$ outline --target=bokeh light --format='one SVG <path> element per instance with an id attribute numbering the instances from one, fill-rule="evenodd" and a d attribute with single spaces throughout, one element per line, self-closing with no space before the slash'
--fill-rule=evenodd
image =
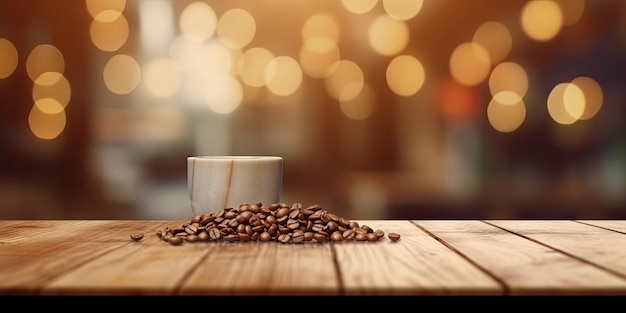
<path id="1" fill-rule="evenodd" d="M 0 38 L 0 80 L 9 77 L 15 70 L 17 66 L 18 62 L 18 52 L 17 50 L 11 41 L 5 38 Z"/>
<path id="2" fill-rule="evenodd" d="M 416 58 L 410 55 L 401 55 L 394 58 L 389 64 L 386 71 L 386 77 L 389 88 L 395 93 L 401 96 L 410 96 L 418 92 L 422 86 L 425 80 L 425 71 L 421 62 Z"/>
<path id="3" fill-rule="evenodd" d="M 378 54 L 384 56 L 391 56 L 401 52 L 405 49 L 409 41 L 409 29 L 405 22 L 394 19 L 386 15 L 380 15 L 373 20 L 368 31 L 369 44 L 373 51 Z M 388 35 L 393 33 L 393 36 Z"/>
<path id="4" fill-rule="evenodd" d="M 31 131 L 34 135 L 40 139 L 47 140 L 55 139 L 57 137 L 62 133 L 66 125 L 66 117 L 65 110 L 51 110 L 59 112 L 55 113 L 47 113 L 40 110 L 38 105 L 33 105 L 28 116 L 28 124 Z M 46 105 L 40 105 L 44 107 L 49 107 Z"/>
<path id="5" fill-rule="evenodd" d="M 265 71 L 265 83 L 269 91 L 276 95 L 283 96 L 288 96 L 295 92 L 300 86 L 303 76 L 301 68 L 296 60 L 288 56 L 278 56 L 269 62 Z"/>
<path id="6" fill-rule="evenodd" d="M 219 38 L 223 45 L 232 49 L 241 49 L 248 45 L 254 38 L 256 31 L 256 24 L 253 16 L 247 11 L 243 9 L 235 8 L 236 9 L 231 9 L 226 12 L 219 18 L 216 31 Z"/>
<path id="7" fill-rule="evenodd" d="M 32 94 L 33 101 L 40 104 L 39 100 L 46 99 L 54 99 L 63 109 L 69 104 L 71 97 L 71 87 L 69 82 L 63 74 L 56 72 L 44 72 L 35 81 L 33 85 Z M 42 112 L 51 113 L 57 113 L 55 112 L 51 112 L 42 108 L 40 108 Z"/>
<path id="8" fill-rule="evenodd" d="M 493 64 L 499 63 L 507 57 L 512 49 L 512 37 L 507 27 L 502 23 L 495 21 L 487 21 L 480 25 L 476 30 L 473 37 L 472 42 L 479 44 L 485 48 L 489 54 L 490 60 Z"/>
<path id="9" fill-rule="evenodd" d="M 63 55 L 57 47 L 49 44 L 41 44 L 34 47 L 31 51 L 26 60 L 26 70 L 29 78 L 34 82 L 42 74 L 46 72 L 53 72 L 64 73 L 65 67 L 65 60 Z"/>
<path id="10" fill-rule="evenodd" d="M 124 45 L 128 39 L 129 33 L 129 25 L 124 15 L 117 14 L 115 19 L 105 18 L 93 19 L 90 26 L 90 35 L 93 43 L 99 50 L 110 52 L 116 51 Z M 116 11 L 106 10 L 99 13 L 98 16 L 103 15 L 111 15 L 110 12 L 114 12 Z"/>
<path id="11" fill-rule="evenodd" d="M 481 45 L 471 42 L 466 42 L 457 46 L 452 53 L 449 63 L 449 67 L 452 77 L 460 83 L 469 86 L 475 86 L 483 82 L 489 74 L 491 67 L 491 62 L 487 50 Z"/>
<path id="12" fill-rule="evenodd" d="M 517 101 L 508 101 L 505 103 L 499 101 L 499 99 L 515 99 L 515 97 L 505 96 L 499 96 L 496 94 L 489 103 L 487 109 L 487 115 L 490 125 L 497 131 L 505 133 L 513 132 L 521 126 L 526 117 L 526 106 L 524 102 L 521 98 L 517 97 Z"/>
<path id="13" fill-rule="evenodd" d="M 119 54 L 111 57 L 106 64 L 103 71 L 103 79 L 106 86 L 110 91 L 116 94 L 128 94 L 136 89 L 141 79 L 141 70 L 136 60 L 132 56 L 125 54 Z"/>
<path id="14" fill-rule="evenodd" d="M 340 60 L 334 65 L 330 67 L 334 70 L 324 78 L 324 86 L 328 94 L 334 99 L 344 101 L 349 101 L 355 98 L 359 94 L 364 83 L 364 77 L 363 72 L 359 65 L 353 61 L 349 60 Z M 349 87 L 348 90 L 344 88 Z"/>
<path id="15" fill-rule="evenodd" d="M 563 16 L 560 6 L 555 2 L 551 0 L 532 0 L 525 3 L 520 17 L 522 29 L 529 38 L 539 42 L 547 41 L 555 37 L 560 31 L 563 25 Z"/>
<path id="16" fill-rule="evenodd" d="M 526 94 L 528 90 L 528 76 L 525 70 L 518 64 L 514 62 L 502 62 L 494 67 L 489 77 L 489 87 L 491 95 L 494 97 L 498 94 L 504 91 L 511 91 L 523 98 Z"/>
<path id="17" fill-rule="evenodd" d="M 196 1 L 187 5 L 180 14 L 179 23 L 181 34 L 188 36 L 194 40 L 203 41 L 213 36 L 216 30 L 218 19 L 216 14 L 212 7 L 206 3 L 201 1 Z"/>
<path id="18" fill-rule="evenodd" d="M 363 14 L 371 11 L 375 7 L 379 0 L 340 0 L 344 8 L 348 11 L 354 14 Z"/>
<path id="19" fill-rule="evenodd" d="M 578 119 L 587 120 L 592 118 L 599 112 L 603 105 L 604 94 L 601 87 L 597 81 L 592 78 L 584 76 L 580 76 L 572 80 L 572 84 L 576 86 L 581 90 L 584 95 L 584 110 Z"/>

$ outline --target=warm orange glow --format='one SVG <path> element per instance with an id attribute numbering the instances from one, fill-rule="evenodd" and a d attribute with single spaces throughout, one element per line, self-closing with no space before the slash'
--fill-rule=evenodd
<path id="1" fill-rule="evenodd" d="M 93 19 L 90 26 L 90 34 L 93 44 L 100 50 L 109 52 L 116 51 L 124 45 L 128 39 L 129 33 L 129 25 L 124 15 L 118 15 L 116 19 L 111 20 L 107 19 Z M 107 14 L 110 10 L 99 13 L 99 15 Z"/>
<path id="2" fill-rule="evenodd" d="M 250 43 L 254 37 L 256 32 L 256 23 L 253 16 L 247 11 L 243 9 L 235 8 L 236 9 L 231 9 L 224 13 L 219 19 L 217 26 L 217 34 L 221 42 L 227 47 L 233 49 L 242 49 Z"/>
<path id="3" fill-rule="evenodd" d="M 464 85 L 473 86 L 480 84 L 488 77 L 491 66 L 491 62 L 487 50 L 481 45 L 471 42 L 466 42 L 457 46 L 450 57 L 449 65 L 450 73 L 455 80 Z"/>
<path id="4" fill-rule="evenodd" d="M 410 19 L 414 17 L 418 14 L 421 9 L 423 4 L 423 0 L 382 0 L 382 4 L 384 9 L 388 15 L 394 19 L 405 21 Z"/>
<path id="5" fill-rule="evenodd" d="M 584 95 L 584 110 L 580 116 L 580 120 L 587 120 L 592 118 L 599 112 L 603 105 L 603 98 L 604 98 L 602 89 L 598 82 L 591 78 L 582 76 L 574 79 L 571 83 L 576 86 L 581 90 Z"/>
<path id="6" fill-rule="evenodd" d="M 361 89 L 357 96 L 349 100 L 340 101 L 340 107 L 343 114 L 347 117 L 354 120 L 362 120 L 366 119 L 372 115 L 375 109 L 376 105 L 376 96 L 374 90 L 368 84 L 364 84 Z M 358 87 L 356 83 L 352 83 L 347 86 L 347 90 L 352 86 Z M 351 93 L 353 91 L 348 91 Z"/>
<path id="7" fill-rule="evenodd" d="M 324 85 L 328 94 L 334 99 L 344 101 L 349 101 L 355 98 L 360 92 L 364 82 L 364 78 L 362 70 L 355 62 L 348 60 L 342 60 L 336 63 L 338 64 L 332 66 L 333 72 L 326 76 L 324 80 Z"/>
<path id="8" fill-rule="evenodd" d="M 498 99 L 507 98 L 507 97 L 498 96 L 498 94 L 492 98 L 487 107 L 487 114 L 488 120 L 492 127 L 498 131 L 507 133 L 512 132 L 519 128 L 524 121 L 526 116 L 526 108 L 525 104 L 521 98 L 517 96 L 517 101 L 509 101 L 505 103 L 499 101 Z"/>
<path id="9" fill-rule="evenodd" d="M 393 92 L 401 96 L 410 96 L 418 92 L 421 88 L 425 80 L 425 72 L 421 62 L 414 57 L 409 55 L 402 55 L 394 58 L 388 65 L 386 73 L 387 84 Z"/>
<path id="10" fill-rule="evenodd" d="M 57 72 L 45 72 L 38 77 L 33 84 L 32 95 L 33 100 L 36 103 L 40 103 L 37 101 L 44 99 L 52 99 L 64 108 L 68 105 L 71 97 L 71 89 L 70 84 L 66 77 L 62 74 Z M 44 110 L 45 109 L 39 108 L 46 113 L 57 113 Z"/>
<path id="11" fill-rule="evenodd" d="M 387 15 L 382 15 L 375 18 L 370 25 L 368 34 L 369 44 L 373 51 L 384 56 L 390 56 L 399 53 L 407 46 L 409 39 L 409 29 L 405 22 L 393 19 Z M 393 33 L 393 36 L 388 35 Z"/>
<path id="12" fill-rule="evenodd" d="M 489 78 L 489 87 L 492 97 L 504 91 L 511 91 L 523 98 L 526 94 L 528 89 L 528 77 L 525 70 L 518 64 L 514 62 L 503 62 L 494 67 Z"/>
<path id="13" fill-rule="evenodd" d="M 104 83 L 110 91 L 116 94 L 127 94 L 133 91 L 139 83 L 141 78 L 141 70 L 136 60 L 129 55 L 123 54 L 119 54 L 110 58 L 106 64 L 103 73 Z"/>
<path id="14" fill-rule="evenodd" d="M 560 31 L 563 24 L 563 16 L 560 6 L 555 2 L 551 0 L 532 0 L 526 2 L 521 13 L 521 26 L 526 35 L 532 39 L 538 41 L 547 41 L 555 37 Z"/>
<path id="15" fill-rule="evenodd" d="M 440 81 L 437 91 L 437 102 L 443 116 L 452 121 L 462 121 L 475 118 L 478 111 L 478 96 L 473 88 L 463 85 L 449 77 Z"/>
<path id="16" fill-rule="evenodd" d="M 490 60 L 493 64 L 497 63 L 505 59 L 509 54 L 512 48 L 512 38 L 508 28 L 499 22 L 493 21 L 488 21 L 480 25 L 475 32 L 473 37 L 472 42 L 479 44 L 485 48 L 489 54 Z"/>
<path id="17" fill-rule="evenodd" d="M 266 85 L 269 91 L 276 95 L 283 96 L 287 96 L 292 94 L 299 88 L 302 81 L 302 71 L 297 61 L 290 57 L 286 56 L 279 56 L 270 61 L 265 70 L 265 79 Z"/>
<path id="18" fill-rule="evenodd" d="M 26 63 L 26 70 L 29 77 L 33 82 L 42 74 L 46 72 L 51 72 L 64 73 L 65 67 L 65 60 L 63 55 L 57 47 L 49 44 L 40 44 L 33 48 L 27 58 Z"/>
<path id="19" fill-rule="evenodd" d="M 243 83 L 249 86 L 256 87 L 260 87 L 265 85 L 266 81 L 265 74 L 266 76 L 266 68 L 270 62 L 274 59 L 274 55 L 267 49 L 260 47 L 256 47 L 248 49 L 244 52 L 239 60 L 239 75 Z"/>
<path id="20" fill-rule="evenodd" d="M 18 62 L 18 52 L 12 42 L 4 38 L 0 38 L 0 80 L 9 77 L 13 73 L 17 66 Z"/>
<path id="21" fill-rule="evenodd" d="M 201 41 L 205 40 L 213 36 L 216 30 L 218 21 L 217 16 L 213 8 L 206 3 L 201 1 L 194 1 L 186 6 L 183 10 L 179 18 L 179 23 L 181 34 L 188 36 L 196 40 Z"/>
<path id="22" fill-rule="evenodd" d="M 379 0 L 340 0 L 344 8 L 348 11 L 355 14 L 363 14 L 369 12 L 375 7 Z"/>
<path id="23" fill-rule="evenodd" d="M 33 105 L 28 116 L 28 124 L 31 131 L 35 136 L 41 139 L 48 140 L 57 138 L 63 131 L 66 125 L 66 115 L 64 110 L 53 110 L 59 113 L 46 113 L 40 110 L 38 105 Z"/>
<path id="24" fill-rule="evenodd" d="M 309 76 L 316 78 L 323 78 L 329 70 L 330 66 L 340 60 L 340 51 L 335 41 L 328 37 L 324 36 L 313 36 L 306 39 L 300 49 L 299 60 L 303 70 Z"/>

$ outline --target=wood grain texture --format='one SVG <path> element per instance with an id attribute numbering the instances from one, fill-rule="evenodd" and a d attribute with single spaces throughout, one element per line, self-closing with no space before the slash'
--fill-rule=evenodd
<path id="1" fill-rule="evenodd" d="M 295 295 L 304 294 L 339 294 L 339 284 L 330 245 L 317 243 L 295 244 L 287 244 L 276 242 L 233 242 L 207 243 L 216 246 L 191 274 L 181 290 L 181 294 L 242 294 L 246 295 L 281 294 Z"/>
<path id="2" fill-rule="evenodd" d="M 625 232 L 621 232 L 626 221 L 490 220 L 361 220 L 356 222 L 385 231 L 385 237 L 376 242 L 347 242 L 287 244 L 276 242 L 198 242 L 174 246 L 156 237 L 156 230 L 177 227 L 188 221 L 68 220 L 36 220 L 32 221 L 0 221 L 0 294 L 93 295 L 392 295 L 543 294 L 626 294 Z M 392 242 L 387 236 L 391 232 L 400 233 L 400 241 Z M 144 239 L 133 242 L 130 234 L 144 232 Z"/>
<path id="3" fill-rule="evenodd" d="M 395 294 L 498 294 L 503 292 L 502 287 L 496 281 L 474 266 L 465 259 L 407 221 L 358 221 L 361 225 L 365 224 L 375 229 L 385 230 L 386 235 L 382 240 L 374 242 L 349 242 L 333 245 L 337 258 L 340 273 L 346 294 L 357 294 L 366 289 L 368 293 Z M 395 232 L 401 235 L 400 240 L 393 242 L 388 237 L 389 232 Z"/>
<path id="4" fill-rule="evenodd" d="M 620 277 L 622 282 L 626 277 L 626 234 L 598 227 L 572 221 L 554 220 L 520 221 L 495 221 L 488 222 L 541 243 L 546 246 L 584 261 Z M 602 284 L 607 287 L 614 286 L 607 281 Z"/>
<path id="5" fill-rule="evenodd" d="M 614 293 L 622 291 L 626 288 L 626 281 L 608 272 L 559 252 L 553 249 L 493 226 L 491 223 L 509 230 L 511 225 L 506 222 L 486 222 L 465 220 L 451 221 L 413 221 L 418 225 L 439 238 L 453 249 L 458 251 L 505 284 L 509 294 L 555 294 Z M 572 234 L 560 231 L 572 226 L 576 226 L 576 222 L 563 221 L 551 231 L 559 230 L 558 238 L 572 236 Z M 520 221 L 519 225 L 529 225 L 534 228 L 539 223 L 543 233 L 550 228 L 548 223 L 541 221 Z"/>

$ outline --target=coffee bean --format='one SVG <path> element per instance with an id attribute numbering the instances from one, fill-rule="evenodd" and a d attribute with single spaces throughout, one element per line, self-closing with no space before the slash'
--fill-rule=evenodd
<path id="1" fill-rule="evenodd" d="M 209 234 L 205 231 L 200 232 L 197 236 L 198 236 L 198 240 L 201 241 L 208 241 L 209 239 Z"/>
<path id="2" fill-rule="evenodd" d="M 218 240 L 222 238 L 222 234 L 220 230 L 216 227 L 212 227 L 214 228 L 209 229 L 208 233 L 210 241 L 211 240 Z"/>
<path id="3" fill-rule="evenodd" d="M 282 243 L 286 243 L 290 241 L 291 239 L 291 235 L 287 234 L 280 234 L 278 237 L 278 241 Z"/>
<path id="4" fill-rule="evenodd" d="M 332 241 L 342 241 L 343 239 L 342 233 L 340 231 L 336 231 L 331 234 L 330 239 Z"/>
<path id="5" fill-rule="evenodd" d="M 262 233 L 261 234 L 259 237 L 260 240 L 266 242 L 267 242 L 272 240 L 272 237 L 267 231 Z"/>
<path id="6" fill-rule="evenodd" d="M 242 242 L 255 241 L 269 242 L 273 240 L 283 243 L 323 242 L 356 241 L 376 241 L 384 237 L 385 231 L 379 229 L 375 231 L 369 225 L 360 225 L 356 222 L 349 220 L 327 211 L 317 204 L 304 207 L 299 201 L 290 205 L 283 203 L 274 203 L 266 207 L 261 202 L 252 204 L 242 203 L 238 208 L 228 207 L 212 213 L 206 213 L 195 215 L 187 222 L 174 228 L 167 227 L 156 232 L 157 236 L 162 240 L 175 245 L 185 242 L 208 241 L 238 241 Z M 395 241 L 399 239 L 400 235 L 394 232 L 387 234 L 390 240 Z M 130 236 L 133 240 L 140 241 L 144 234 L 137 233 Z"/>
<path id="7" fill-rule="evenodd" d="M 141 231 L 140 233 L 135 233 L 130 235 L 130 238 L 135 241 L 139 241 L 142 240 L 142 239 L 144 235 Z"/>
<path id="8" fill-rule="evenodd" d="M 304 232 L 300 230 L 297 230 L 293 232 L 291 240 L 295 243 L 300 243 L 304 241 Z"/>
<path id="9" fill-rule="evenodd" d="M 388 238 L 393 241 L 396 241 L 400 239 L 400 234 L 393 232 L 392 232 L 388 234 Z"/>
<path id="10" fill-rule="evenodd" d="M 384 232 L 384 231 L 379 229 L 374 232 L 374 234 L 375 234 L 378 239 L 379 237 L 379 239 L 383 237 L 385 233 Z"/>
<path id="11" fill-rule="evenodd" d="M 184 239 L 182 236 L 173 236 L 168 239 L 168 242 L 173 245 L 179 245 L 183 243 Z"/>

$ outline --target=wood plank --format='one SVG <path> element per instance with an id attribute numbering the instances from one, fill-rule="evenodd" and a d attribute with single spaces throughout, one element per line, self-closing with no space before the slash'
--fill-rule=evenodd
<path id="1" fill-rule="evenodd" d="M 157 227 L 163 226 L 165 222 L 107 221 L 67 221 L 34 220 L 30 221 L 3 221 L 1 226 L 6 236 L 0 246 L 0 294 L 28 294 L 37 293 L 44 285 L 67 272 L 89 261 L 132 242 L 130 235 L 138 225 L 149 226 L 145 231 L 156 231 Z"/>
<path id="2" fill-rule="evenodd" d="M 62 295 L 66 294 L 77 295 L 115 295 L 119 294 L 130 295 L 153 295 L 172 294 L 191 269 L 209 252 L 212 246 L 204 244 L 186 244 L 175 246 L 163 241 L 156 235 L 156 231 L 166 227 L 173 228 L 179 226 L 183 222 L 161 221 L 132 221 L 129 226 L 125 221 L 118 221 L 120 228 L 109 233 L 120 245 L 117 249 L 113 249 L 60 275 L 51 281 L 40 292 L 47 295 Z M 129 236 L 132 231 L 144 231 L 144 238 L 140 241 L 132 241 Z M 99 247 L 103 244 L 90 242 L 94 246 Z"/>
<path id="3" fill-rule="evenodd" d="M 360 294 L 364 293 L 379 294 L 500 294 L 504 292 L 501 285 L 469 262 L 407 221 L 396 221 L 369 220 L 358 221 L 361 225 L 365 224 L 375 229 L 380 229 L 386 232 L 385 237 L 375 242 L 343 242 L 333 245 L 345 294 Z M 386 236 L 390 232 L 398 232 L 401 236 L 400 240 L 393 242 Z"/>
<path id="4" fill-rule="evenodd" d="M 585 224 L 592 225 L 620 232 L 626 234 L 626 220 L 575 220 L 578 222 Z"/>
<path id="5" fill-rule="evenodd" d="M 515 221 L 509 220 L 501 221 L 497 220 L 488 222 L 537 241 L 553 248 L 591 263 L 601 268 L 621 277 L 622 281 L 626 280 L 626 239 L 626 234 L 572 221 L 552 220 Z M 597 281 L 608 286 L 614 286 L 608 280 L 605 282 Z"/>
<path id="6" fill-rule="evenodd" d="M 308 242 L 300 244 L 288 244 L 276 242 L 220 242 L 195 269 L 180 290 L 180 294 L 247 295 L 316 295 L 337 294 L 340 290 L 335 266 L 331 249 L 329 244 Z"/>
<path id="7" fill-rule="evenodd" d="M 449 245 L 505 284 L 510 294 L 592 294 L 621 293 L 626 291 L 626 281 L 598 268 L 527 239 L 480 221 L 467 220 L 412 221 Z M 561 228 L 569 224 L 577 224 L 569 221 L 552 226 L 553 236 L 568 236 L 568 232 Z M 489 223 L 510 227 L 518 224 L 507 224 L 507 222 L 489 221 Z M 519 221 L 519 226 L 527 224 L 534 225 L 542 221 Z"/>

